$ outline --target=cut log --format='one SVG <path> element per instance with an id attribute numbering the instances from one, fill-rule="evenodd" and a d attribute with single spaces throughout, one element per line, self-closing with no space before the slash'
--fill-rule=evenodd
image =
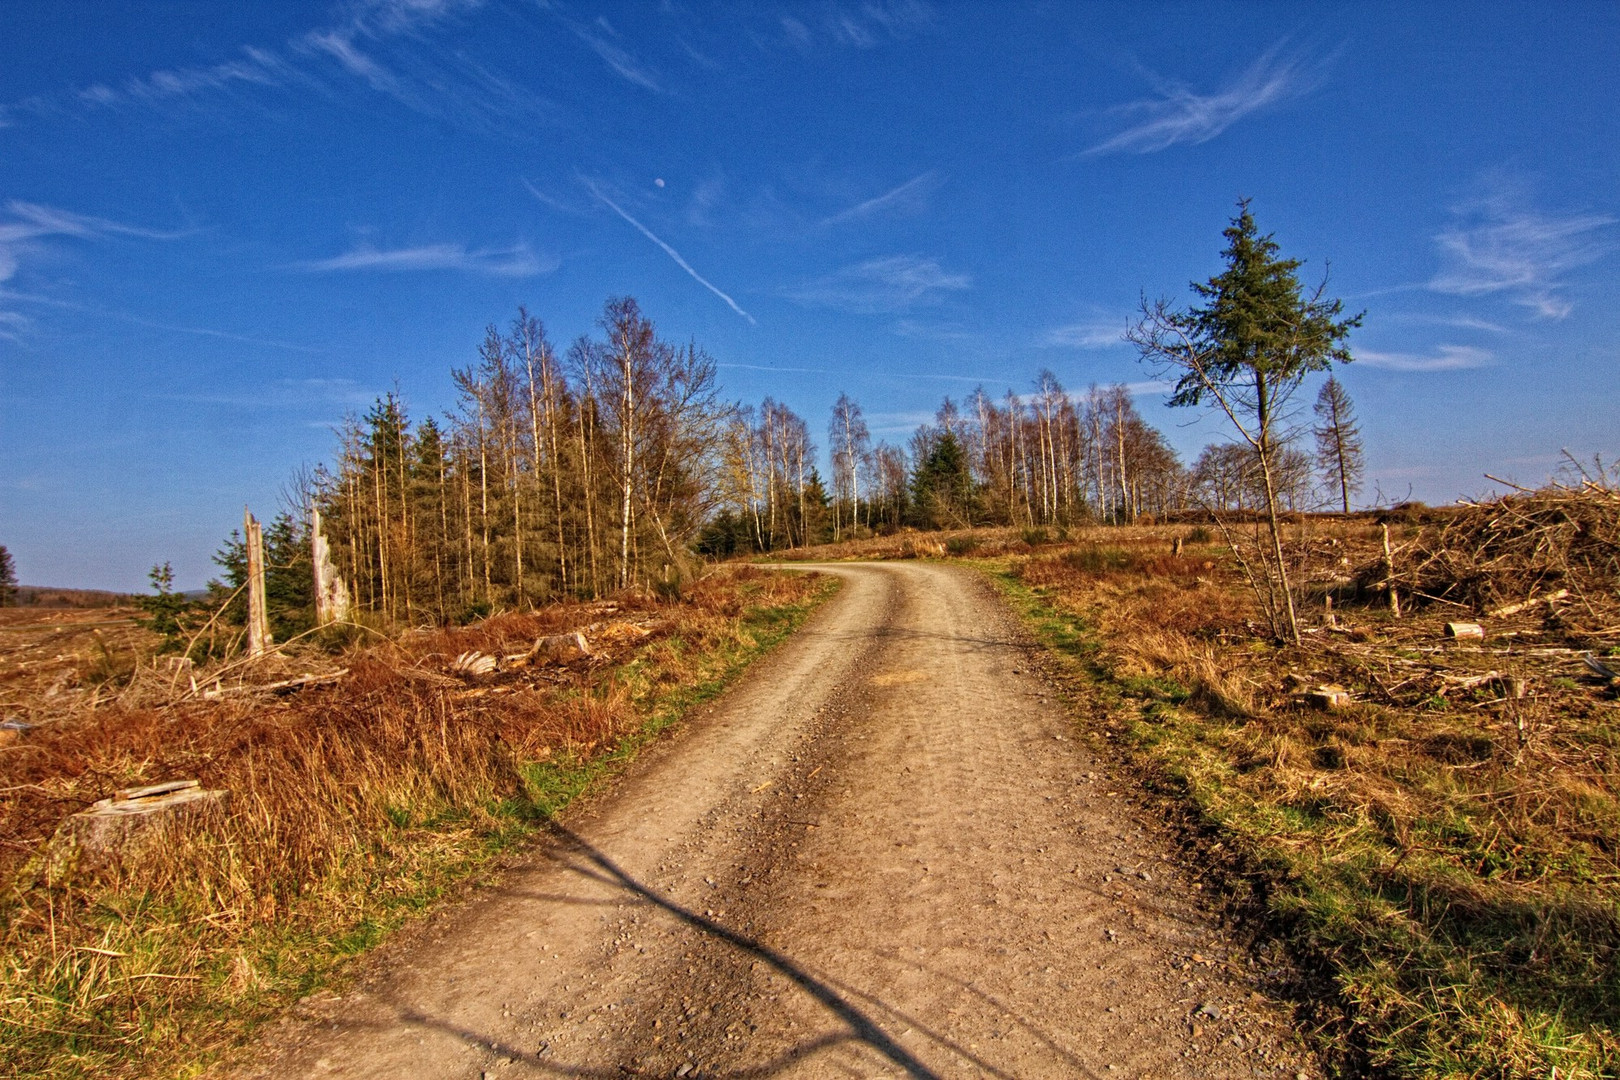
<path id="1" fill-rule="evenodd" d="M 1600 660 L 1592 652 L 1586 652 L 1582 658 L 1586 666 L 1595 674 L 1613 683 L 1620 683 L 1620 664 L 1611 665 Z"/>
<path id="2" fill-rule="evenodd" d="M 249 688 L 278 694 L 287 694 L 312 687 L 336 683 L 348 674 L 348 668 L 332 672 L 319 674 L 305 674 L 298 677 Z"/>
<path id="3" fill-rule="evenodd" d="M 1569 590 L 1561 589 L 1552 593 L 1499 607 L 1485 612 L 1490 618 L 1501 618 L 1514 615 L 1544 603 L 1552 603 L 1563 599 L 1569 596 Z"/>
<path id="4" fill-rule="evenodd" d="M 345 668 L 334 672 L 318 674 L 307 674 L 294 678 L 263 684 L 252 684 L 246 683 L 229 686 L 218 684 L 202 692 L 201 696 L 210 700 L 215 700 L 234 694 L 247 694 L 261 692 L 283 695 L 309 688 L 338 682 L 349 673 Z"/>
<path id="5" fill-rule="evenodd" d="M 45 882 L 53 886 L 67 883 L 75 874 L 140 858 L 175 838 L 177 831 L 190 831 L 221 810 L 230 793 L 222 789 L 203 789 L 198 780 L 178 780 L 121 791 L 62 821 L 47 848 L 40 868 Z"/>
<path id="6" fill-rule="evenodd" d="M 478 678 L 490 675 L 496 671 L 498 664 L 496 658 L 475 650 L 470 650 L 462 653 L 450 664 L 451 670 L 461 675 Z"/>
<path id="7" fill-rule="evenodd" d="M 1445 626 L 1445 633 L 1447 637 L 1459 640 L 1483 640 L 1485 636 L 1484 629 L 1479 623 L 1449 622 Z"/>

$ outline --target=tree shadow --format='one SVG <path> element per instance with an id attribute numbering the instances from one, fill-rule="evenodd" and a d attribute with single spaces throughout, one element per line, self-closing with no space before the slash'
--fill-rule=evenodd
<path id="1" fill-rule="evenodd" d="M 657 908 L 706 937 L 721 942 L 778 973 L 841 1021 L 846 1030 L 808 1038 L 765 1062 L 722 1071 L 700 1070 L 703 1077 L 745 1080 L 774 1076 L 824 1051 L 849 1045 L 867 1050 L 915 1080 L 940 1080 L 941 1075 L 887 1033 L 875 1017 L 906 1025 L 934 1045 L 957 1056 L 981 1075 L 1009 1080 L 1011 1075 L 940 1032 L 875 996 L 811 971 L 784 953 L 671 900 L 630 875 L 603 852 L 561 824 L 551 822 L 545 827 L 551 841 L 542 853 L 564 871 L 608 887 L 631 898 L 638 906 Z M 525 1052 L 484 1034 L 427 1014 L 396 1000 L 398 1020 L 415 1028 L 439 1031 L 492 1055 L 507 1057 L 528 1074 L 596 1078 L 648 1075 L 628 1065 L 594 1066 L 547 1060 L 543 1053 Z M 1096 1076 L 1052 1038 L 973 986 L 950 979 L 1008 1016 L 1012 1024 L 1034 1033 L 1044 1045 L 1062 1055 L 1076 1076 Z M 597 903 L 547 892 L 533 895 L 570 903 Z"/>

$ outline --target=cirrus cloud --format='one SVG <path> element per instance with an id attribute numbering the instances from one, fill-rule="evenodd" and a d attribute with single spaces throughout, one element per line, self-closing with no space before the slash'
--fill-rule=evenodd
<path id="1" fill-rule="evenodd" d="M 338 256 L 294 264 L 294 268 L 310 272 L 362 271 L 372 270 L 390 272 L 449 270 L 496 276 L 517 277 L 532 276 L 553 271 L 559 264 L 555 258 L 541 258 L 526 243 L 504 248 L 469 249 L 463 244 L 439 243 L 387 250 L 362 245 Z"/>
<path id="2" fill-rule="evenodd" d="M 830 274 L 785 290 L 787 298 L 806 305 L 831 308 L 854 313 L 893 313 L 940 302 L 951 293 L 969 289 L 973 283 L 970 275 L 945 271 L 936 259 L 907 255 L 897 255 L 877 258 L 842 268 Z"/>
<path id="3" fill-rule="evenodd" d="M 1200 95 L 1183 84 L 1155 79 L 1155 95 L 1111 109 L 1112 114 L 1130 122 L 1124 129 L 1083 152 L 1090 157 L 1115 153 L 1153 153 L 1180 144 L 1201 144 L 1215 138 L 1241 119 L 1288 100 L 1307 94 L 1320 83 L 1320 66 L 1302 53 L 1285 53 L 1281 44 L 1272 47 L 1217 91 Z"/>
<path id="4" fill-rule="evenodd" d="M 1354 360 L 1360 366 L 1407 372 L 1434 372 L 1477 368 L 1491 365 L 1495 356 L 1489 351 L 1473 346 L 1442 344 L 1427 354 L 1404 352 L 1388 352 L 1360 349 L 1355 351 Z"/>
<path id="5" fill-rule="evenodd" d="M 1528 207 L 1512 185 L 1498 181 L 1492 193 L 1456 208 L 1454 224 L 1434 237 L 1442 253 L 1443 267 L 1427 284 L 1432 291 L 1463 296 L 1503 294 L 1547 319 L 1564 319 L 1574 308 L 1565 295 L 1567 272 L 1597 260 L 1609 249 L 1598 234 L 1620 222 L 1615 216 L 1599 213 L 1550 215 Z"/>

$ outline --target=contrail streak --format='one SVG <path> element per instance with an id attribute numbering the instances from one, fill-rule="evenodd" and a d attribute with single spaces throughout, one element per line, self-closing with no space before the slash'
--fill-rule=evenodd
<path id="1" fill-rule="evenodd" d="M 659 247 L 678 265 L 695 280 L 725 302 L 728 306 L 752 325 L 757 325 L 757 320 L 745 311 L 728 295 L 699 274 L 677 251 L 667 244 L 600 191 L 594 184 L 587 180 L 586 185 L 592 194 Z"/>

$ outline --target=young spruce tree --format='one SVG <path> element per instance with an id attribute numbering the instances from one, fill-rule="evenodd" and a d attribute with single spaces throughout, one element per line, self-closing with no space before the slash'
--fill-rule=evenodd
<path id="1" fill-rule="evenodd" d="M 1288 440 L 1283 421 L 1290 399 L 1308 375 L 1352 359 L 1344 339 L 1362 320 L 1362 314 L 1342 318 L 1342 301 L 1326 298 L 1326 279 L 1307 295 L 1297 277 L 1300 260 L 1282 258 L 1271 234 L 1260 235 L 1246 199 L 1238 201 L 1239 213 L 1224 232 L 1226 270 L 1205 282 L 1190 285 L 1204 304 L 1177 311 L 1167 300 L 1143 301 L 1142 318 L 1126 334 L 1146 362 L 1176 379 L 1171 406 L 1215 405 L 1254 451 L 1260 476 L 1269 543 L 1263 557 L 1269 569 L 1261 596 L 1278 637 L 1299 642 L 1299 630 L 1282 545 L 1278 508 L 1279 464 Z"/>

